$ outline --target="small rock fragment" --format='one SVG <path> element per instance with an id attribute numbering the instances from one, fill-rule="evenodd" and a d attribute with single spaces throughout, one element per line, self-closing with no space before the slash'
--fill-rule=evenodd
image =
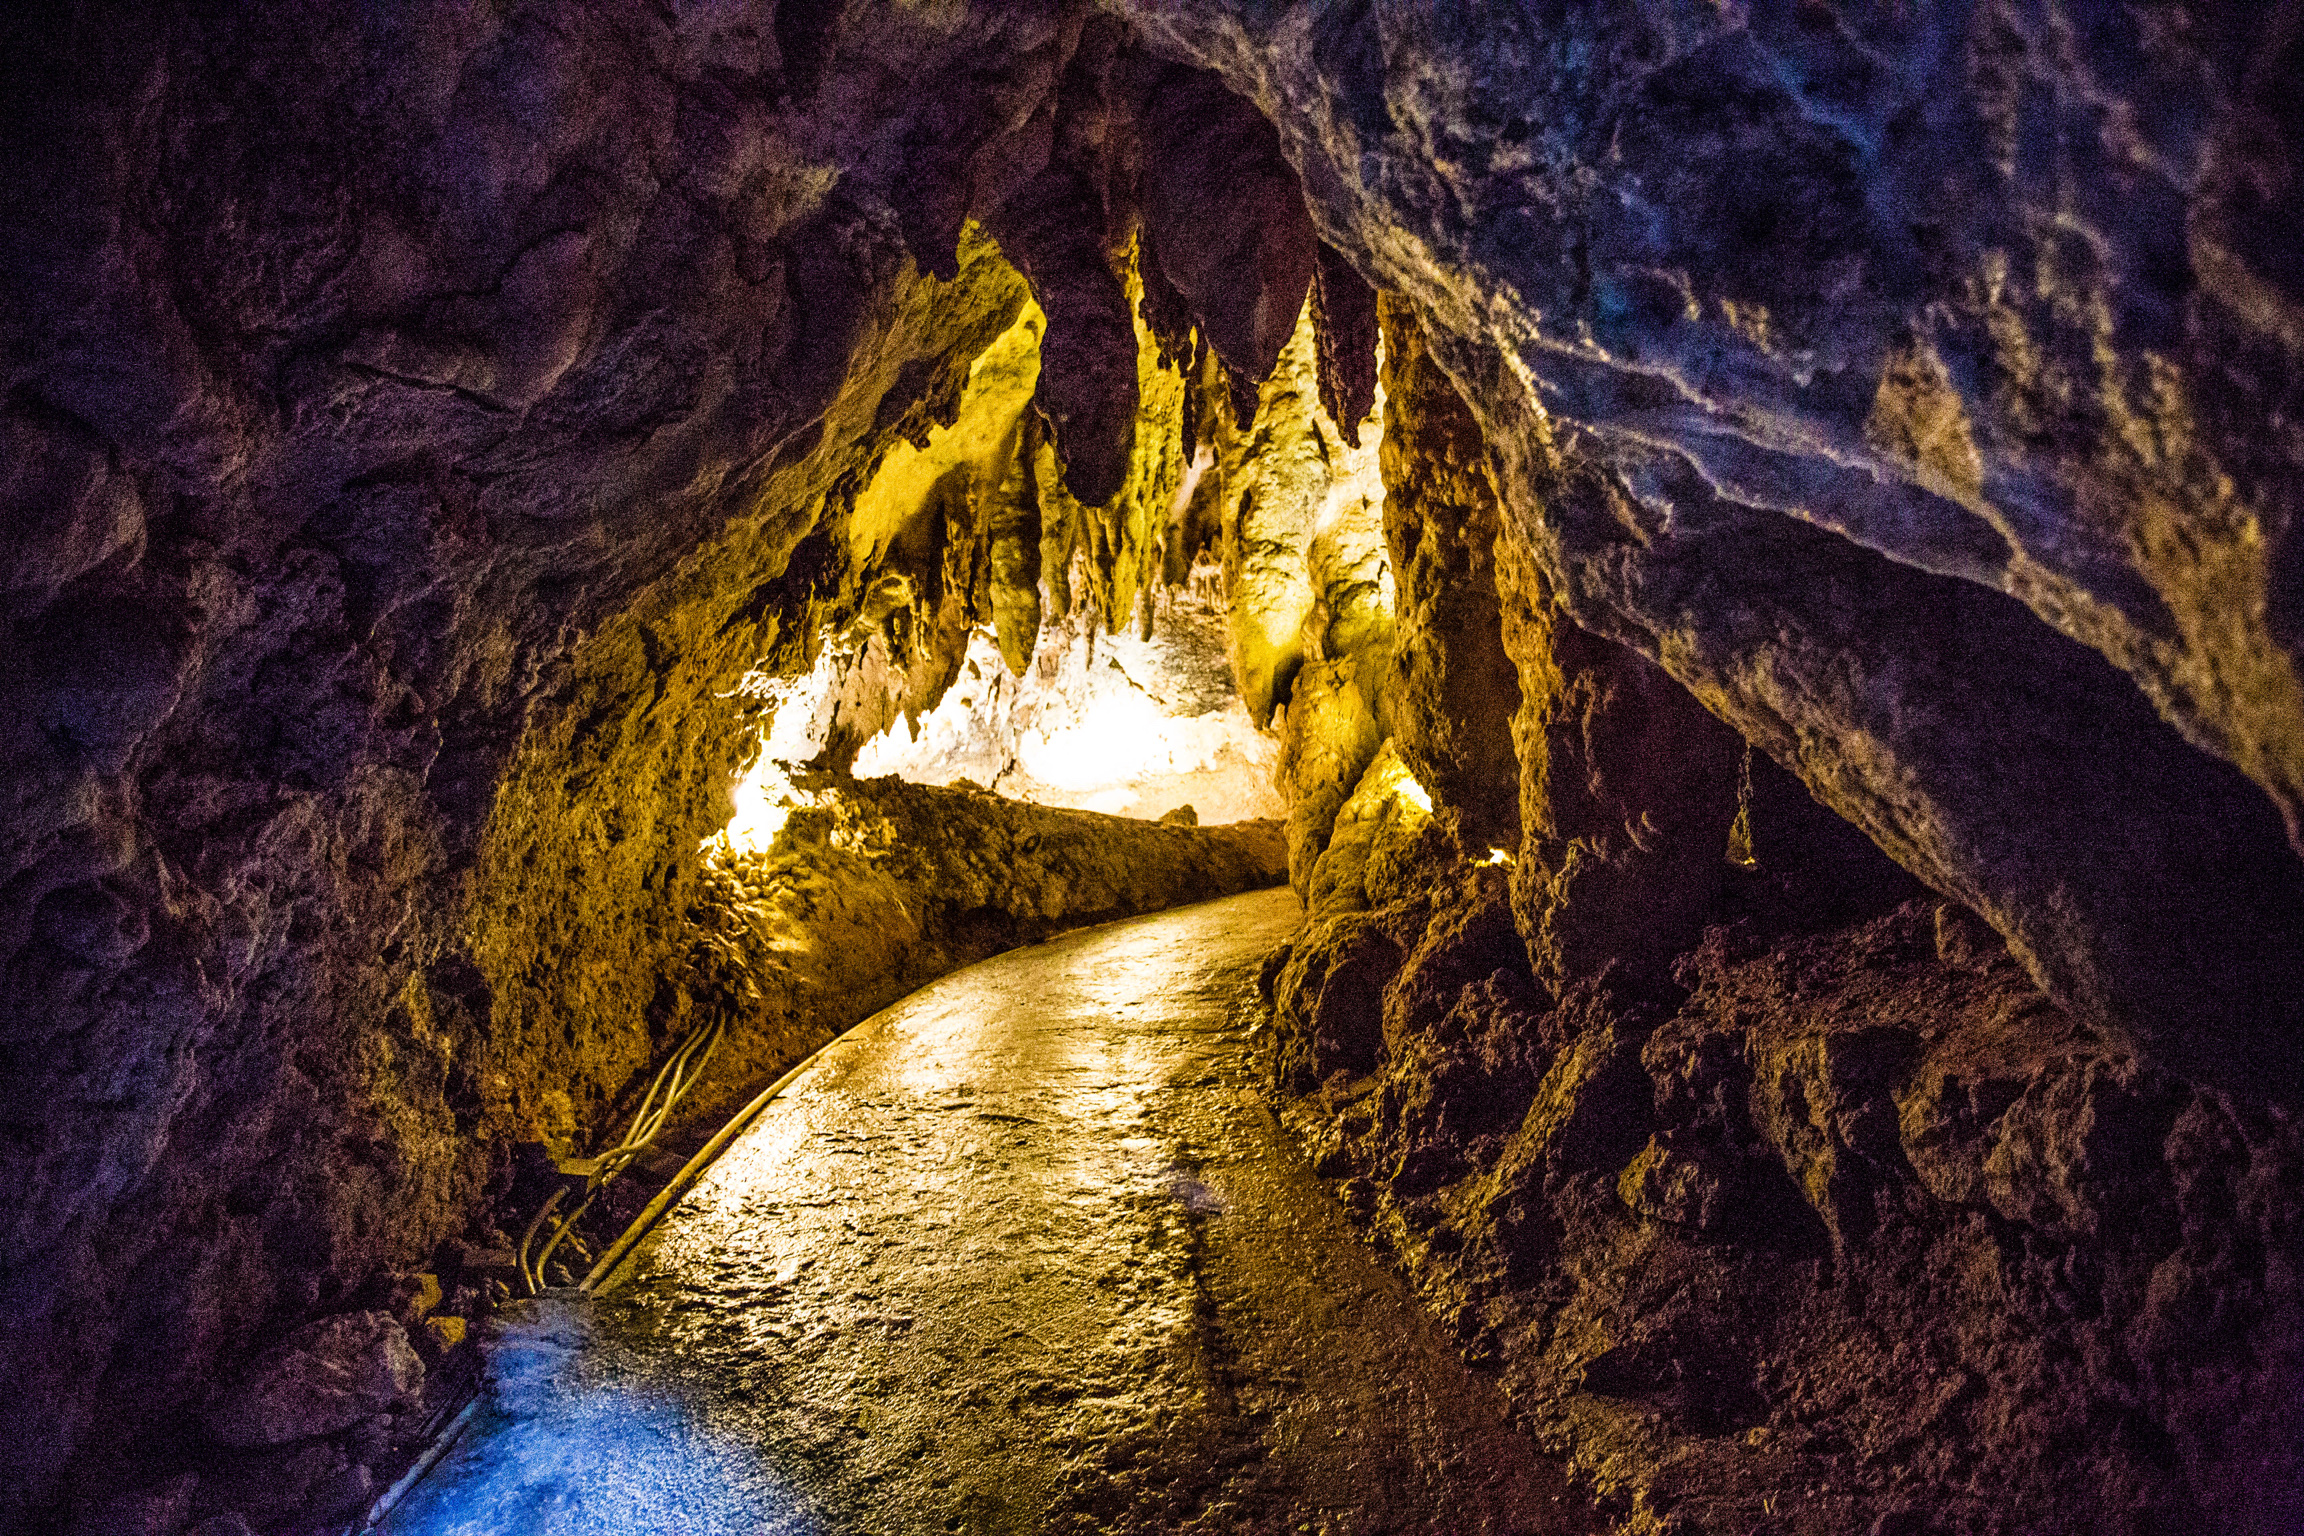
<path id="1" fill-rule="evenodd" d="M 116 1491 L 77 1502 L 71 1527 L 72 1536 L 173 1536 L 188 1516 L 197 1481 L 196 1474 L 186 1473 L 160 1483 L 123 1492 Z"/>
<path id="2" fill-rule="evenodd" d="M 509 1246 L 484 1246 L 477 1244 L 465 1243 L 452 1246 L 462 1280 L 467 1283 L 495 1279 L 510 1280 L 519 1274 L 519 1259 Z"/>
<path id="3" fill-rule="evenodd" d="M 404 1304 L 405 1319 L 410 1323 L 421 1322 L 432 1314 L 441 1304 L 444 1294 L 439 1277 L 431 1272 L 412 1276 L 413 1293 Z"/>
<path id="4" fill-rule="evenodd" d="M 1651 1137 L 1647 1145 L 1620 1174 L 1617 1186 L 1619 1199 L 1638 1215 L 1680 1226 L 1709 1229 L 1720 1226 L 1724 1202 L 1722 1183 L 1708 1168 Z"/>
<path id="5" fill-rule="evenodd" d="M 260 1355 L 241 1379 L 211 1402 L 203 1418 L 206 1429 L 221 1444 L 245 1447 L 275 1445 L 334 1433 L 412 1396 L 421 1385 L 425 1369 L 398 1321 L 385 1312 L 360 1312 L 319 1319 L 295 1331 L 280 1344 Z"/>

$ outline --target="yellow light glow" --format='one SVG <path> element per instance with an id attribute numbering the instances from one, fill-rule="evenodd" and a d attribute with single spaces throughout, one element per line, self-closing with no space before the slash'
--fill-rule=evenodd
<path id="1" fill-rule="evenodd" d="M 1501 847 L 1492 847 L 1489 851 L 1487 857 L 1479 861 L 1480 867 L 1511 866 L 1514 862 L 1512 855 Z"/>
<path id="2" fill-rule="evenodd" d="M 1423 813 L 1429 815 L 1432 811 L 1433 803 L 1427 791 L 1410 776 L 1403 771 L 1397 785 L 1396 792 L 1400 798 L 1414 806 Z"/>
<path id="3" fill-rule="evenodd" d="M 1240 702 L 1194 714 L 1173 714 L 1173 640 L 1106 634 L 1093 610 L 1042 627 L 1033 663 L 1020 675 L 1010 675 L 989 627 L 972 632 L 960 677 L 941 701 L 913 724 L 900 719 L 862 746 L 853 766 L 859 778 L 893 774 L 915 783 L 947 784 L 964 779 L 1003 796 L 1118 815 L 1155 816 L 1184 802 L 1195 805 L 1203 823 L 1285 814 L 1270 777 L 1278 745 L 1257 731 Z"/>
<path id="4" fill-rule="evenodd" d="M 785 770 L 787 765 L 764 755 L 740 779 L 733 794 L 736 812 L 721 834 L 731 850 L 740 853 L 760 853 L 768 851 L 785 826 L 794 807 L 813 798 L 796 789 Z"/>
<path id="5" fill-rule="evenodd" d="M 757 754 L 731 790 L 735 810 L 729 824 L 702 845 L 708 849 L 717 844 L 736 853 L 763 853 L 770 849 L 796 807 L 816 805 L 819 797 L 795 787 L 788 773 L 791 766 L 814 758 L 822 748 L 846 655 L 832 644 L 823 645 L 809 674 L 785 679 L 758 672 L 748 673 L 726 697 L 741 696 L 761 703 L 768 717 L 767 727 L 759 733 Z"/>
<path id="6" fill-rule="evenodd" d="M 1027 299 L 1016 321 L 972 362 L 958 417 L 951 424 L 932 427 L 925 446 L 900 440 L 890 449 L 854 503 L 848 519 L 848 537 L 862 567 L 875 565 L 907 524 L 928 504 L 932 487 L 952 469 L 971 464 L 979 476 L 992 471 L 1020 416 L 1033 398 L 1040 368 L 1040 340 L 1047 321 L 1037 302 Z"/>
<path id="7" fill-rule="evenodd" d="M 1168 767 L 1163 717 L 1150 700 L 1140 694 L 1107 694 L 1091 699 L 1075 721 L 1053 732 L 1026 731 L 1017 747 L 1018 762 L 1033 778 L 1061 789 L 1077 791 L 1108 785 L 1121 775 Z"/>

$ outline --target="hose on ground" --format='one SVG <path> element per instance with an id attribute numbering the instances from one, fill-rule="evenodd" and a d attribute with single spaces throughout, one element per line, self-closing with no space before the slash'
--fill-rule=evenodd
<path id="1" fill-rule="evenodd" d="M 581 1200 L 565 1214 L 554 1217 L 570 1190 L 566 1185 L 555 1191 L 524 1230 L 518 1253 L 518 1265 L 526 1294 L 533 1296 L 545 1290 L 545 1267 L 563 1242 L 585 1257 L 581 1239 L 571 1234 L 598 1194 L 650 1146 L 680 1101 L 701 1077 L 727 1030 L 727 1016 L 716 1011 L 714 1016 L 691 1031 L 655 1075 L 620 1142 L 591 1162 Z"/>

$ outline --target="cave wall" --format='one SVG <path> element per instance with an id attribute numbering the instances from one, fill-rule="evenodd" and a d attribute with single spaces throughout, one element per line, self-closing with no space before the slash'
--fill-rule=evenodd
<path id="1" fill-rule="evenodd" d="M 2188 226 L 2104 191 L 2102 150 L 2169 172 L 2130 136 L 2140 124 L 2269 157 L 2248 196 L 2284 197 L 2287 149 L 2244 98 L 2294 38 L 2292 21 L 2165 10 L 2081 29 L 2012 9 L 1856 9 L 1434 11 L 1377 7 L 1165 8 L 1144 30 L 1260 100 L 1286 138 L 1322 235 L 1385 289 L 1386 517 L 1405 630 L 1377 708 L 1392 733 L 1312 859 L 1308 926 L 1268 967 L 1275 1094 L 1321 1171 L 1624 1531 L 2283 1531 L 2304 1517 L 2297 1296 L 2298 873 L 2280 774 L 2199 719 L 2226 704 L 2172 678 L 2292 676 L 2292 467 L 2191 478 L 2208 461 L 2258 464 L 2296 373 L 2260 286 L 2213 250 L 2218 178 L 2184 173 Z M 2153 71 L 2223 68 L 2203 114 L 2175 124 Z M 2031 167 L 1962 160 L 1962 117 L 2025 145 Z M 1453 750 L 1510 726 L 1517 795 Z M 2298 739 L 2276 686 L 2242 708 L 2262 742 Z M 1517 799 L 1509 868 L 1467 833 Z M 1401 810 L 1400 760 L 1432 791 L 1434 823 Z M 2009 83 L 2022 88 L 2024 131 L 2005 131 Z M 2166 262 L 2170 229 L 2186 229 L 2190 268 Z M 1909 109 L 1868 70 L 1902 71 Z M 2070 241 L 2098 266 L 2074 289 Z"/>
<path id="2" fill-rule="evenodd" d="M 1932 900 L 1895 900 L 1892 865 L 1869 904 L 1802 889 L 1816 869 L 1795 852 L 1765 854 L 1662 997 L 1587 985 L 1555 994 L 1531 974 L 1502 869 L 1477 869 L 1406 838 L 1366 860 L 1366 908 L 1319 916 L 1271 970 L 1278 1100 L 1315 1166 L 1618 1531 L 2057 1533 L 2292 1530 L 2304 1505 L 2296 1181 L 2304 1155 L 2292 1116 L 2237 1105 L 2131 1056 L 2048 1001 L 1980 921 Z"/>
<path id="3" fill-rule="evenodd" d="M 1299 201 L 1282 204 L 1270 285 L 1204 272 L 1199 307 L 1224 308 L 1221 349 L 1185 352 L 1194 306 L 1135 278 L 1133 181 L 1102 216 L 1078 216 L 1106 173 L 1103 89 L 1122 34 L 1077 6 L 945 8 L 406 6 L 270 11 L 51 3 L 7 17 L 5 266 L 10 814 L 6 823 L 9 1211 L 6 1525 L 134 1467 L 198 1457 L 198 1408 L 237 1354 L 307 1315 L 392 1303 L 400 1276 L 507 1190 L 510 1143 L 586 1144 L 682 1009 L 691 909 L 712 896 L 696 862 L 754 726 L 747 674 L 803 671 L 827 636 L 876 625 L 900 679 L 877 704 L 928 708 L 950 682 L 969 621 L 990 609 L 1028 649 L 1042 575 L 1060 616 L 1082 571 L 1103 614 L 1148 619 L 1190 439 L 1138 426 L 1179 416 L 1190 366 L 1252 394 L 1300 314 L 1312 260 Z M 971 365 L 1026 304 L 1012 261 L 1057 327 L 997 485 L 931 506 L 888 543 L 851 525 L 875 466 L 953 424 Z M 1165 88 L 1210 97 L 1219 144 L 1171 132 L 1171 170 L 1235 162 L 1295 197 L 1268 125 L 1204 78 L 1137 54 L 1124 96 L 1137 114 Z"/>
<path id="4" fill-rule="evenodd" d="M 703 546 L 579 649 L 551 716 L 533 725 L 507 768 L 483 833 L 459 960 L 477 969 L 491 1002 L 487 1051 L 513 1100 L 503 1106 L 513 1124 L 538 1128 L 556 1153 L 588 1145 L 631 1078 L 653 1069 L 689 1010 L 678 986 L 694 935 L 682 919 L 700 900 L 698 848 L 729 820 L 734 774 L 753 750 L 755 707 L 736 684 L 766 658 L 802 656 L 813 638 L 804 625 L 840 594 L 793 593 L 796 549 L 809 538 L 826 547 L 844 541 L 853 515 L 838 483 L 867 481 L 874 461 L 909 446 L 881 424 L 894 379 L 917 358 L 958 376 L 1014 322 L 1027 300 L 1021 281 L 991 247 L 978 243 L 951 283 L 912 279 L 851 364 L 854 374 L 824 419 L 824 443 L 854 445 L 843 455 L 820 448 L 769 486 Z M 872 584 L 862 561 L 842 561 L 851 596 Z M 953 408 L 949 386 L 923 396 Z"/>
<path id="5" fill-rule="evenodd" d="M 1317 859 L 1306 927 L 1266 965 L 1274 1097 L 1317 1168 L 1618 1528 L 1628 1532 L 2281 1532 L 2304 1512 L 2298 1186 L 2304 1167 L 2291 1108 L 2189 1081 L 2045 997 L 1989 926 L 1926 888 L 1637 651 L 1577 627 L 1551 598 L 1542 570 L 1499 529 L 1491 599 L 1422 641 L 1430 676 L 1502 644 L 1519 681 L 1472 715 L 1481 734 L 1509 726 L 1518 756 L 1517 857 L 1465 844 L 1461 777 L 1433 774 L 1433 816 L 1402 812 L 1398 744 L 1419 734 L 1421 686 L 1391 704 L 1396 726 Z M 1467 407 L 1402 315 L 1385 324 L 1387 516 L 1414 543 L 1495 522 L 1491 456 Z M 1466 585 L 1404 561 L 1402 612 L 1431 614 Z"/>
<path id="6" fill-rule="evenodd" d="M 514 1137 L 582 1132 L 647 1036 L 652 985 L 603 963 L 595 943 L 667 950 L 743 733 L 704 699 L 756 663 L 782 620 L 790 555 L 824 495 L 948 404 L 950 379 L 1022 298 L 1006 275 L 985 307 L 928 302 L 887 204 L 888 132 L 933 111 L 941 78 L 981 82 L 1058 37 L 1053 16 L 947 17 L 893 9 L 868 48 L 839 49 L 805 17 L 635 7 L 210 8 L 49 5 L 11 9 L 6 25 L 6 474 L 6 955 L 8 1218 L 2 1527 L 49 1507 L 72 1464 L 97 1480 L 179 1454 L 222 1361 L 299 1316 L 349 1307 L 475 1216 Z M 591 1051 L 599 1076 L 551 1103 L 561 1065 Z M 698 592 L 744 581 L 714 612 Z"/>
<path id="7" fill-rule="evenodd" d="M 2297 126 L 2274 94 L 2298 43 L 2293 9 L 2207 4 L 2068 14 L 2053 5 L 1840 6 L 1748 6 L 1167 6 L 1138 18 L 1151 45 L 1217 70 L 1276 124 L 1323 239 L 1423 314 L 1496 451 L 1516 533 L 1577 623 L 1647 654 L 1926 880 L 1987 916 L 2052 993 L 2135 1042 L 2235 1086 L 2294 1079 L 2298 995 L 2288 978 L 2300 907 L 2296 783 L 2304 748 L 2297 665 L 2297 442 L 2296 275 L 2275 229 L 2293 202 Z"/>

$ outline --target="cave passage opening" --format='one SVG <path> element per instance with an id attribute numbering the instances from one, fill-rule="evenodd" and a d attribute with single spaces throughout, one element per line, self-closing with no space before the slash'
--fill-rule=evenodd
<path id="1" fill-rule="evenodd" d="M 1258 388 L 1239 392 L 1211 356 L 1167 357 L 1139 314 L 1133 332 L 1140 401 L 1123 484 L 1104 505 L 1083 505 L 1066 490 L 1061 445 L 1035 403 L 1047 317 L 988 237 L 971 227 L 962 246 L 1012 291 L 1014 318 L 971 359 L 940 416 L 892 442 L 854 486 L 827 493 L 812 536 L 841 550 L 839 584 L 808 593 L 805 640 L 715 691 L 750 737 L 726 822 L 701 841 L 706 918 L 720 929 L 714 1000 L 620 1094 L 629 1129 L 607 1150 L 553 1152 L 562 1179 L 516 1243 L 520 1282 L 532 1294 L 579 1279 L 638 1194 L 609 1200 L 583 1225 L 609 1181 L 649 1160 L 660 1184 L 667 1165 L 656 1138 L 686 1148 L 706 1130 L 682 1105 L 740 1016 L 772 997 L 876 997 L 1008 943 L 1168 901 L 1287 878 L 1281 840 L 1305 746 L 1290 735 L 1291 686 L 1308 660 L 1376 681 L 1387 661 L 1393 593 L 1378 467 L 1382 390 L 1346 435 L 1322 404 L 1313 298 L 1307 292 L 1289 341 Z M 1428 820 L 1433 803 L 1398 758 L 1356 740 L 1314 767 L 1393 819 Z M 1048 886 L 1078 886 L 1080 863 L 1135 862 L 1147 834 L 1115 827 L 1110 817 L 1208 837 L 1161 843 L 1160 878 L 1051 899 Z M 954 861 L 969 863 L 964 891 L 950 890 Z M 1038 809 L 1092 813 L 1051 824 Z M 1120 274 L 1139 291 L 1129 251 Z"/>
<path id="2" fill-rule="evenodd" d="M 1279 770 L 1289 688 L 1304 661 L 1386 642 L 1394 583 L 1383 542 L 1379 390 L 1349 442 L 1318 405 L 1315 317 L 1310 296 L 1247 421 L 1234 419 L 1238 394 L 1215 368 L 1166 355 L 1139 313 L 1133 324 L 1140 398 L 1126 480 L 1107 504 L 1085 507 L 1063 489 L 1061 447 L 1035 402 L 1047 318 L 1035 300 L 971 364 L 949 419 L 889 448 L 849 506 L 845 534 L 855 597 L 848 611 L 819 619 L 796 676 L 750 671 L 732 689 L 760 715 L 729 821 L 707 844 L 723 855 L 767 852 L 795 809 L 821 802 L 824 774 L 976 789 L 1034 804 L 1207 825 L 1286 816 L 1288 805 Z M 1133 251 L 1122 270 L 1141 309 Z"/>

